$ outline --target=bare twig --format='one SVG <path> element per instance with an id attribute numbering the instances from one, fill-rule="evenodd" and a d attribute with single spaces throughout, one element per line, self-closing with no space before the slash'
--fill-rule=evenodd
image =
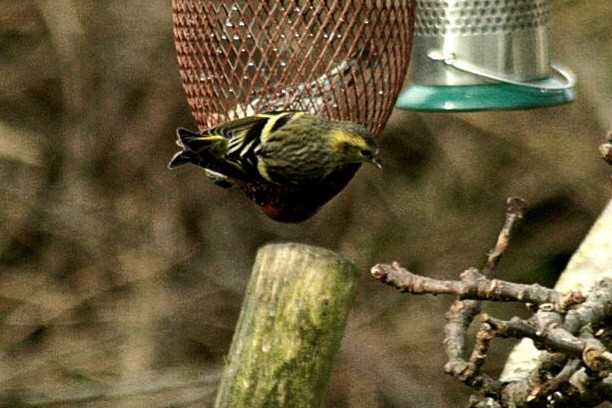
<path id="1" fill-rule="evenodd" d="M 479 302 L 475 301 L 462 301 L 458 302 L 454 302 L 446 315 L 447 323 L 445 327 L 445 338 L 444 342 L 446 347 L 447 356 L 449 361 L 453 361 L 462 359 L 465 352 L 465 338 L 464 333 L 479 313 Z"/>
<path id="2" fill-rule="evenodd" d="M 524 285 L 493 279 L 494 271 L 509 242 L 511 231 L 517 220 L 523 217 L 525 206 L 524 200 L 514 197 L 509 199 L 505 222 L 494 248 L 490 253 L 482 273 L 475 268 L 466 269 L 460 276 L 460 280 L 439 280 L 413 274 L 396 263 L 375 265 L 370 272 L 376 279 L 401 291 L 416 294 L 451 294 L 458 297 L 447 313 L 444 340 L 448 360 L 444 370 L 478 392 L 470 401 L 470 407 L 486 407 L 563 406 L 593 406 L 612 395 L 612 356 L 606 347 L 607 343 L 591 333 L 603 330 L 612 315 L 612 279 L 604 279 L 585 296 L 580 292 L 571 291 L 566 293 L 536 285 Z M 496 338 L 531 338 L 539 349 L 546 350 L 541 354 L 539 367 L 517 380 L 504 383 L 482 371 L 492 341 Z M 482 300 L 523 302 L 535 314 L 529 319 L 513 318 L 508 322 L 484 314 L 469 359 L 465 358 L 467 330 L 479 314 Z M 590 395 L 594 392 L 600 393 L 594 397 Z"/>
<path id="3" fill-rule="evenodd" d="M 498 263 L 503 253 L 509 244 L 511 231 L 516 221 L 523 218 L 526 207 L 526 202 L 524 199 L 515 196 L 507 199 L 506 219 L 493 250 L 489 254 L 485 267 L 483 269 L 483 274 L 488 278 L 493 278 L 494 270 Z"/>
<path id="4" fill-rule="evenodd" d="M 567 310 L 568 306 L 583 302 L 585 297 L 579 292 L 562 293 L 536 284 L 530 285 L 513 283 L 495 279 L 488 279 L 474 268 L 465 271 L 460 275 L 461 281 L 443 281 L 414 274 L 403 268 L 396 262 L 390 264 L 377 264 L 371 270 L 372 275 L 378 280 L 401 291 L 419 295 L 426 294 L 451 294 L 456 295 L 461 299 L 522 302 L 537 304 L 553 304 L 556 310 L 562 311 Z"/>
<path id="5" fill-rule="evenodd" d="M 571 358 L 566 364 L 560 372 L 540 387 L 533 388 L 535 389 L 539 395 L 549 395 L 558 390 L 562 385 L 567 384 L 572 375 L 580 368 L 580 359 L 576 358 Z M 536 396 L 535 393 L 531 395 Z"/>
<path id="6" fill-rule="evenodd" d="M 573 334 L 577 334 L 580 328 L 590 324 L 594 327 L 601 326 L 604 320 L 612 314 L 612 280 L 608 279 L 602 279 L 590 292 L 584 303 L 573 309 L 568 312 L 564 322 L 564 328 Z"/>
<path id="7" fill-rule="evenodd" d="M 485 362 L 486 358 L 491 342 L 496 336 L 495 331 L 489 324 L 485 323 L 480 326 L 476 335 L 476 341 L 470 357 L 470 364 L 474 366 L 477 370 L 481 369 Z"/>

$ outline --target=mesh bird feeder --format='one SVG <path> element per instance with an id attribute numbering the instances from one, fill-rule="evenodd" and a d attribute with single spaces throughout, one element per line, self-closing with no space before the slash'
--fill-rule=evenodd
<path id="1" fill-rule="evenodd" d="M 414 22 L 415 0 L 295 1 L 241 1 L 173 0 L 173 14 L 175 41 L 181 77 L 191 111 L 201 131 L 226 121 L 269 111 L 291 110 L 308 111 L 333 120 L 345 120 L 361 123 L 377 134 L 382 130 L 391 112 L 407 71 L 412 41 L 412 29 Z M 236 185 L 258 204 L 268 216 L 278 221 L 298 222 L 310 217 L 345 186 L 358 169 L 359 165 L 349 165 L 331 179 L 313 189 L 236 181 Z"/>

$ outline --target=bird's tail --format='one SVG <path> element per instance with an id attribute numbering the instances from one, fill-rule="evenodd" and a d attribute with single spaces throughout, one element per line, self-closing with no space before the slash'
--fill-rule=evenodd
<path id="1" fill-rule="evenodd" d="M 175 154 L 168 165 L 168 168 L 174 168 L 183 164 L 192 163 L 199 165 L 207 155 L 200 154 L 214 144 L 225 139 L 224 137 L 215 135 L 204 135 L 182 128 L 177 128 L 177 139 L 176 144 L 184 150 Z"/>
<path id="2" fill-rule="evenodd" d="M 225 140 L 224 136 L 216 135 L 204 135 L 182 128 L 177 128 L 177 145 L 187 150 L 190 150 L 197 153 L 217 142 Z"/>
<path id="3" fill-rule="evenodd" d="M 184 164 L 191 163 L 198 164 L 200 159 L 196 153 L 186 150 L 177 153 L 173 156 L 168 165 L 168 169 L 173 169 L 179 166 Z"/>

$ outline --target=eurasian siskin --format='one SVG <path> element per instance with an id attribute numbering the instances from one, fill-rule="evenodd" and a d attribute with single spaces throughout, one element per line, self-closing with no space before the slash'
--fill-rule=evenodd
<path id="1" fill-rule="evenodd" d="M 253 182 L 263 181 L 276 184 L 288 185 L 311 184 L 325 179 L 343 166 L 352 163 L 370 162 L 380 167 L 376 138 L 371 132 L 361 125 L 355 123 L 328 120 L 306 112 L 274 112 L 260 114 L 227 122 L 200 133 L 195 133 L 181 128 L 177 130 L 178 139 L 177 144 L 184 149 L 173 157 L 169 165 L 170 169 L 189 162 L 207 169 L 207 174 L 221 185 L 229 185 L 233 178 Z"/>

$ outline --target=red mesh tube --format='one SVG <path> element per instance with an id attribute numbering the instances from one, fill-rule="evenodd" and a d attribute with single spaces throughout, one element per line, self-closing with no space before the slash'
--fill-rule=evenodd
<path id="1" fill-rule="evenodd" d="M 382 130 L 392 110 L 406 74 L 412 42 L 415 1 L 385 0 L 357 1 L 245 1 L 173 0 L 173 14 L 175 42 L 182 81 L 192 113 L 202 130 L 226 121 L 266 111 L 293 110 L 309 111 L 327 118 L 361 123 L 377 134 Z M 348 166 L 341 174 L 321 186 L 314 195 L 312 191 L 298 191 L 294 188 L 265 185 L 241 185 L 242 189 L 261 206 L 270 217 L 282 221 L 300 221 L 307 218 L 342 189 L 359 166 Z"/>

